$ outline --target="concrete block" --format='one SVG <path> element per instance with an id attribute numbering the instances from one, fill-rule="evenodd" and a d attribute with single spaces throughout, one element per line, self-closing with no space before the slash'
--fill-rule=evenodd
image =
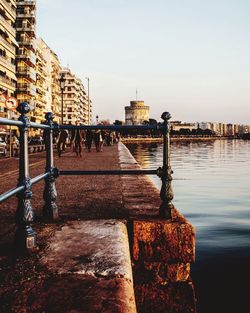
<path id="1" fill-rule="evenodd" d="M 126 222 L 115 220 L 91 220 L 87 221 L 77 221 L 69 222 L 59 230 L 54 235 L 45 254 L 41 260 L 41 264 L 47 268 L 50 273 L 50 277 L 35 293 L 30 301 L 32 307 L 40 312 L 46 311 L 46 307 L 56 308 L 47 312 L 80 312 L 98 312 L 109 313 L 113 312 L 122 313 L 136 313 L 131 263 Z"/>
<path id="2" fill-rule="evenodd" d="M 137 220 L 133 221 L 133 242 L 132 253 L 134 261 L 141 262 L 145 261 L 150 262 L 181 263 L 186 263 L 193 262 L 195 257 L 195 237 L 194 230 L 191 224 L 182 220 L 177 220 L 171 221 L 165 220 L 150 219 L 146 220 Z"/>
<path id="3" fill-rule="evenodd" d="M 181 283 L 175 283 L 163 285 L 155 284 L 149 284 L 137 285 L 135 289 L 137 306 L 138 313 L 189 313 L 196 313 L 196 303 L 194 289 L 192 282 L 183 282 Z"/>

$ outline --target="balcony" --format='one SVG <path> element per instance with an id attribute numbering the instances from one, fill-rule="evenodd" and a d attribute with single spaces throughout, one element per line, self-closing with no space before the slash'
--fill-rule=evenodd
<path id="1" fill-rule="evenodd" d="M 30 79 L 34 81 L 36 81 L 36 73 L 34 69 L 30 67 L 18 67 L 17 70 L 17 75 L 20 76 L 25 76 L 25 77 Z"/>
<path id="2" fill-rule="evenodd" d="M 1 40 L 1 44 L 5 45 L 10 49 L 14 52 L 13 53 L 15 53 L 14 50 L 15 52 L 15 46 L 10 44 L 11 43 L 7 42 L 6 38 L 1 35 L 0 34 L 0 38 L 3 38 Z"/>
<path id="3" fill-rule="evenodd" d="M 36 95 L 36 89 L 34 85 L 30 83 L 18 83 L 17 86 L 17 92 L 29 94 L 29 95 L 34 96 Z"/>
<path id="4" fill-rule="evenodd" d="M 5 0 L 1 0 L 1 1 L 3 4 L 3 5 L 9 13 L 15 20 L 16 17 L 16 8 L 13 9 L 9 3 Z"/>
<path id="5" fill-rule="evenodd" d="M 0 21 L 2 21 L 3 25 L 11 35 L 15 37 L 16 36 L 16 32 L 14 28 L 10 25 L 2 15 L 0 15 Z"/>
<path id="6" fill-rule="evenodd" d="M 15 73 L 16 69 L 15 65 L 10 62 L 12 61 L 10 61 L 4 57 L 2 56 L 0 56 L 0 63 L 3 63 L 5 67 L 6 67 L 10 70 Z"/>
<path id="7" fill-rule="evenodd" d="M 45 107 L 46 101 L 46 100 L 43 95 L 42 97 L 40 94 L 36 94 L 36 97 L 37 101 L 38 101 L 44 105 L 41 106 Z"/>
<path id="8" fill-rule="evenodd" d="M 16 15 L 17 19 L 22 18 L 22 19 L 26 18 L 30 18 L 34 20 L 35 20 L 35 11 L 33 10 L 29 10 L 23 11 L 17 10 Z"/>
<path id="9" fill-rule="evenodd" d="M 36 58 L 35 53 L 31 52 L 33 51 L 27 50 L 23 50 L 19 49 L 19 54 L 18 52 L 17 58 L 20 59 L 27 60 L 31 62 L 31 64 L 36 65 Z"/>
<path id="10" fill-rule="evenodd" d="M 16 86 L 16 84 L 7 77 L 0 76 L 0 82 L 2 82 L 15 88 Z"/>
<path id="11" fill-rule="evenodd" d="M 32 0 L 24 0 L 22 1 L 18 1 L 17 4 L 19 6 L 31 6 L 35 7 L 36 3 L 36 1 Z"/>
<path id="12" fill-rule="evenodd" d="M 35 30 L 35 25 L 31 25 L 33 24 L 28 25 L 26 24 L 27 25 L 23 25 L 21 26 L 17 25 L 16 30 L 19 32 L 23 31 L 28 32 L 33 32 L 34 34 Z"/>
<path id="13" fill-rule="evenodd" d="M 17 42 L 21 45 L 25 45 L 34 46 L 34 39 L 28 38 L 21 38 L 20 41 Z"/>

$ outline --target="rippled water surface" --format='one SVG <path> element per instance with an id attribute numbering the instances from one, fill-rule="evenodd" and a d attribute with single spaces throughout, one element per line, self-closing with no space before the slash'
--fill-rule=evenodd
<path id="1" fill-rule="evenodd" d="M 192 276 L 196 287 L 196 291 L 198 312 L 226 312 L 250 312 L 250 303 L 248 299 L 250 290 L 250 141 L 236 140 L 215 140 L 217 141 L 175 142 L 171 144 L 171 163 L 173 171 L 174 204 L 196 228 L 196 261 L 192 269 Z M 146 144 L 131 144 L 127 145 L 137 161 L 145 168 L 154 169 L 162 165 L 162 144 Z M 151 177 L 160 189 L 161 181 L 156 177 Z"/>

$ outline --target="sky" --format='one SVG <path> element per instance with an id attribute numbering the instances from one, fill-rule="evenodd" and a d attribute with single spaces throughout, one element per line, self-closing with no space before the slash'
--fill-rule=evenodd
<path id="1" fill-rule="evenodd" d="M 57 54 L 63 66 L 69 66 L 76 75 L 80 77 L 87 90 L 86 76 L 90 78 L 90 97 L 93 102 L 94 118 L 97 114 L 100 119 L 125 120 L 124 107 L 136 98 L 136 90 L 138 90 L 138 100 L 144 100 L 146 105 L 150 105 L 150 117 L 159 120 L 163 111 L 170 111 L 173 120 L 192 121 L 207 121 L 250 124 L 250 0 L 100 0 L 37 0 L 37 36 L 41 36 Z"/>

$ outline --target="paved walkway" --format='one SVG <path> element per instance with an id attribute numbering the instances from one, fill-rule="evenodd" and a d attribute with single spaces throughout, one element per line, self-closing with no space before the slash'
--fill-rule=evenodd
<path id="1" fill-rule="evenodd" d="M 34 292 L 38 286 L 43 286 L 49 275 L 48 269 L 40 264 L 40 259 L 44 256 L 48 242 L 52 236 L 70 222 L 83 220 L 100 219 L 121 219 L 136 216 L 153 215 L 157 216 L 160 203 L 159 192 L 148 180 L 146 176 L 129 176 L 62 176 L 57 179 L 56 186 L 58 194 L 57 204 L 59 209 L 60 220 L 56 223 L 46 224 L 42 218 L 43 199 L 42 198 L 44 183 L 41 182 L 32 187 L 33 196 L 32 205 L 36 215 L 36 220 L 33 226 L 36 232 L 39 251 L 28 259 L 11 261 L 11 249 L 15 228 L 15 214 L 17 201 L 15 197 L 1 204 L 0 227 L 0 296 L 2 300 L 0 304 L 0 312 L 32 312 L 27 310 L 27 306 L 34 302 Z M 94 151 L 88 152 L 85 149 L 82 158 L 78 157 L 68 150 L 61 158 L 55 157 L 55 165 L 60 169 L 78 169 L 87 170 L 131 168 L 139 167 L 136 162 L 128 153 L 124 145 L 120 144 L 109 147 L 104 147 L 103 152 L 98 153 Z M 0 174 L 1 180 L 0 193 L 16 186 L 18 159 L 0 160 Z M 45 162 L 44 153 L 31 155 L 30 177 L 34 177 L 44 172 Z"/>

